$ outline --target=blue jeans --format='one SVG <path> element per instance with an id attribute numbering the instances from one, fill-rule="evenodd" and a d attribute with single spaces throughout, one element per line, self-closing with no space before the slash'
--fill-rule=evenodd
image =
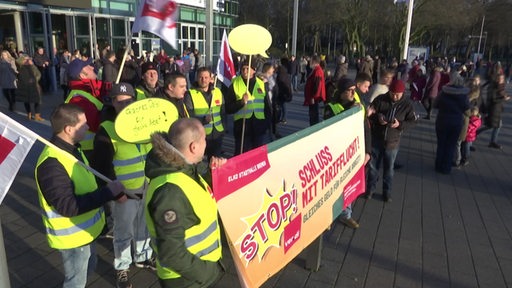
<path id="1" fill-rule="evenodd" d="M 466 162 L 469 158 L 471 150 L 470 149 L 472 145 L 473 142 L 468 142 L 464 141 L 463 143 L 462 141 L 462 160 Z"/>
<path id="2" fill-rule="evenodd" d="M 291 81 L 292 89 L 296 91 L 297 90 L 299 89 L 297 89 L 298 83 L 298 75 L 292 75 L 291 77 Z"/>
<path id="3" fill-rule="evenodd" d="M 384 144 L 375 143 L 377 144 L 372 145 L 372 151 L 370 163 L 370 171 L 368 181 L 368 185 L 371 193 L 375 192 L 377 183 L 379 179 L 379 171 L 381 163 L 383 163 L 383 195 L 389 197 L 391 193 L 394 173 L 394 164 L 399 148 L 389 149 L 385 148 Z"/>
<path id="4" fill-rule="evenodd" d="M 114 238 L 113 243 L 115 260 L 114 258 L 114 266 L 115 270 L 124 270 L 129 269 L 131 262 L 142 262 L 151 258 L 152 254 L 152 250 L 149 244 L 150 238 L 145 221 L 144 208 L 144 200 L 129 199 L 123 203 L 114 202 L 113 208 L 114 228 Z M 131 249 L 132 242 L 135 242 L 134 253 L 134 261 L 132 260 Z"/>
<path id="5" fill-rule="evenodd" d="M 90 244 L 76 248 L 59 250 L 62 256 L 63 262 L 65 280 L 64 278 L 63 288 L 82 288 L 86 286 L 87 280 L 87 276 L 93 272 L 96 266 L 97 261 L 95 245 L 95 242 L 91 242 Z"/>

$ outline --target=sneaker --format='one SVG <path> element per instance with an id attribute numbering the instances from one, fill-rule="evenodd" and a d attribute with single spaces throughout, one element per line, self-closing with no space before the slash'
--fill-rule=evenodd
<path id="1" fill-rule="evenodd" d="M 357 229 L 359 226 L 359 224 L 352 218 L 347 218 L 349 219 L 343 218 L 339 218 L 339 221 L 348 227 L 353 229 Z"/>
<path id="2" fill-rule="evenodd" d="M 384 202 L 391 203 L 392 201 L 392 200 L 391 196 L 387 195 L 385 195 L 384 198 Z"/>
<path id="3" fill-rule="evenodd" d="M 117 288 L 131 288 L 132 286 L 132 285 L 129 281 L 128 274 L 129 270 L 125 269 L 127 270 L 120 270 L 116 271 L 116 284 Z"/>
<path id="4" fill-rule="evenodd" d="M 141 262 L 137 262 L 136 261 L 135 266 L 139 268 L 149 269 L 155 271 L 156 271 L 156 259 L 154 258 L 150 258 L 150 259 Z"/>

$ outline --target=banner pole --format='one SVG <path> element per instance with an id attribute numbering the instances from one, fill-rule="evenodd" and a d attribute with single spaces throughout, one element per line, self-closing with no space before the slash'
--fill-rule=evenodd
<path id="1" fill-rule="evenodd" d="M 126 62 L 126 58 L 131 48 L 132 47 L 127 46 L 125 50 L 121 64 L 119 70 L 116 80 L 115 84 L 118 84 L 120 81 L 121 76 L 123 71 L 125 62 Z M 131 33 L 129 39 L 128 43 L 130 43 L 131 45 L 132 35 Z"/>
<path id="2" fill-rule="evenodd" d="M 0 112 L 0 116 L 5 116 L 0 118 L 4 118 L 7 120 L 6 127 L 10 124 L 16 127 L 21 130 L 26 134 L 31 135 L 31 137 L 36 139 L 48 146 L 60 152 L 64 155 L 70 159 L 73 159 L 76 163 L 80 165 L 89 171 L 102 180 L 109 183 L 113 181 L 91 167 L 80 161 L 75 157 L 69 153 L 61 149 L 38 134 L 27 128 L 8 116 Z"/>
<path id="3" fill-rule="evenodd" d="M 10 283 L 8 270 L 7 263 L 6 253 L 3 236 L 3 232 L 2 228 L 1 219 L 0 220 L 0 287 L 11 288 Z"/>
<path id="4" fill-rule="evenodd" d="M 244 144 L 246 120 L 245 115 L 246 113 L 245 112 L 244 114 L 243 123 L 242 127 L 241 140 L 240 154 L 244 153 L 243 152 L 243 148 Z M 248 66 L 249 64 L 249 71 L 247 79 L 246 90 L 247 95 L 249 92 L 250 75 L 251 65 L 251 61 L 252 55 L 249 55 Z M 244 108 L 244 113 L 247 108 L 247 103 L 245 103 Z"/>

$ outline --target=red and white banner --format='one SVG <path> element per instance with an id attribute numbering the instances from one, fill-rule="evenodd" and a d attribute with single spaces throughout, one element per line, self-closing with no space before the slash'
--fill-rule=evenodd
<path id="1" fill-rule="evenodd" d="M 217 75 L 218 79 L 228 87 L 231 85 L 231 81 L 236 75 L 236 73 L 227 35 L 224 29 L 222 40 L 219 58 L 217 66 Z"/>
<path id="2" fill-rule="evenodd" d="M 176 17 L 178 10 L 178 6 L 174 0 L 143 0 L 139 8 L 139 12 L 134 22 L 132 29 L 132 33 L 137 33 L 142 30 L 150 32 L 158 36 L 176 49 L 178 48 L 177 43 L 176 30 Z"/>
<path id="3" fill-rule="evenodd" d="M 328 120 L 266 145 L 229 159 L 225 165 L 213 171 L 213 184 L 214 194 L 240 281 L 243 287 L 258 287 L 292 260 L 306 247 L 325 231 L 339 215 L 343 209 L 365 191 L 364 157 L 365 153 L 362 110 L 358 108 L 353 108 Z"/>
<path id="4" fill-rule="evenodd" d="M 27 133 L 28 129 L 23 126 L 4 114 L 0 112 L 0 204 L 1 204 L 11 185 L 20 167 L 31 148 L 37 138 L 31 133 Z"/>

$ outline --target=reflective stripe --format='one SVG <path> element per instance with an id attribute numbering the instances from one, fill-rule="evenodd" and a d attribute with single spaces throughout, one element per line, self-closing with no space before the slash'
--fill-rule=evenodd
<path id="1" fill-rule="evenodd" d="M 216 231 L 217 227 L 217 222 L 215 221 L 209 225 L 207 229 L 200 234 L 194 236 L 189 238 L 185 239 L 185 246 L 187 247 L 191 247 L 196 244 L 199 243 L 210 236 L 210 235 Z"/>
<path id="2" fill-rule="evenodd" d="M 218 248 L 219 248 L 219 242 L 217 239 L 213 244 L 200 251 L 198 251 L 195 255 L 198 257 L 200 257 L 208 254 Z"/>
<path id="3" fill-rule="evenodd" d="M 98 209 L 98 210 L 93 217 L 88 219 L 84 222 L 79 224 L 74 223 L 74 226 L 68 228 L 60 229 L 56 230 L 49 227 L 46 227 L 47 233 L 50 235 L 61 236 L 65 236 L 73 234 L 81 231 L 86 230 L 91 227 L 101 219 L 101 214 L 102 216 L 103 211 L 102 209 Z M 59 213 L 53 212 L 54 216 Z M 66 218 L 68 217 L 60 216 Z"/>
<path id="4" fill-rule="evenodd" d="M 124 160 L 117 159 L 113 160 L 113 165 L 116 166 L 126 166 L 139 163 L 140 162 L 144 162 L 146 158 L 146 154 L 141 156 L 143 158 L 142 160 L 140 155 L 129 159 L 122 159 Z"/>
<path id="5" fill-rule="evenodd" d="M 134 179 L 138 178 L 143 177 L 145 176 L 144 171 L 136 171 L 131 173 L 120 175 L 116 175 L 117 180 L 122 181 L 131 180 L 129 179 Z"/>

